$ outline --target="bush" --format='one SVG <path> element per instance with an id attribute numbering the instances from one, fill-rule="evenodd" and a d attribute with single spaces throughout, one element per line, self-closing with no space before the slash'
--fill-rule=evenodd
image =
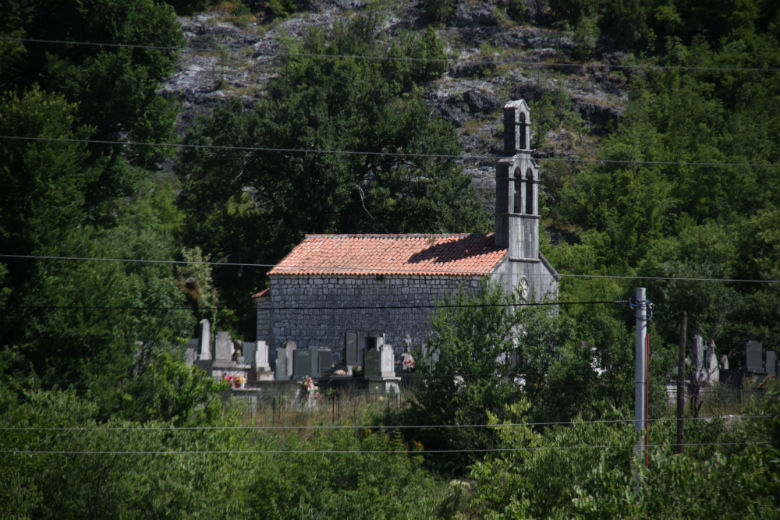
<path id="1" fill-rule="evenodd" d="M 446 22 L 451 18 L 455 8 L 456 0 L 424 0 L 423 7 L 427 20 L 432 23 L 442 23 Z"/>
<path id="2" fill-rule="evenodd" d="M 514 21 L 520 23 L 527 21 L 529 16 L 529 9 L 526 0 L 508 0 L 507 11 L 508 16 Z"/>

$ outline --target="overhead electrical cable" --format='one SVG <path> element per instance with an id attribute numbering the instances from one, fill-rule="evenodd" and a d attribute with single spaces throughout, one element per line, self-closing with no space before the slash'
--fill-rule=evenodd
<path id="1" fill-rule="evenodd" d="M 376 431 L 403 429 L 487 429 L 516 428 L 534 426 L 575 426 L 599 424 L 632 424 L 636 419 L 599 419 L 593 420 L 542 421 L 496 424 L 445 424 L 411 425 L 400 424 L 394 425 L 371 424 L 309 425 L 253 425 L 231 426 L 106 426 L 0 426 L 0 431 L 134 431 L 138 432 L 171 431 L 224 431 L 247 430 L 251 431 L 262 430 L 335 430 L 354 429 Z M 698 421 L 710 422 L 720 420 L 773 419 L 772 415 L 728 415 L 726 416 L 705 416 L 686 418 L 685 422 Z M 649 422 L 657 423 L 678 421 L 678 417 L 661 417 L 657 418 L 648 418 Z"/>
<path id="2" fill-rule="evenodd" d="M 406 158 L 456 159 L 484 160 L 495 160 L 503 157 L 498 155 L 480 154 L 447 154 L 380 151 L 361 151 L 309 148 L 299 148 L 248 146 L 180 143 L 169 143 L 91 139 L 6 135 L 0 135 L 0 139 L 8 140 L 92 144 L 119 146 L 137 146 L 166 147 L 184 149 L 207 149 L 233 151 L 252 151 L 282 153 L 321 154 L 373 156 L 382 156 Z M 596 159 L 573 157 L 535 157 L 534 160 L 542 162 L 560 162 L 594 164 L 631 165 L 666 166 L 717 167 L 730 168 L 777 168 L 776 164 L 758 163 L 745 163 L 698 161 L 669 161 Z"/>
<path id="3" fill-rule="evenodd" d="M 322 449 L 258 449 L 234 450 L 230 449 L 222 450 L 215 449 L 211 450 L 60 450 L 10 449 L 0 450 L 1 454 L 28 455 L 267 455 L 294 454 L 329 454 L 333 455 L 378 454 L 417 455 L 471 453 L 503 453 L 554 450 L 577 450 L 602 449 L 633 450 L 633 445 L 629 446 L 622 444 L 595 444 L 593 445 L 570 445 L 534 446 L 515 448 L 481 448 L 459 449 L 428 449 L 418 450 L 396 449 L 352 450 Z M 767 441 L 751 441 L 749 442 L 720 442 L 686 443 L 685 447 L 708 446 L 744 446 L 767 445 L 772 444 Z M 649 444 L 647 448 L 673 448 L 676 444 L 657 443 L 659 444 Z"/>
<path id="4" fill-rule="evenodd" d="M 513 63 L 519 66 L 546 68 L 601 68 L 633 70 L 657 70 L 733 72 L 768 73 L 780 72 L 780 68 L 774 67 L 727 67 L 643 64 L 619 64 L 596 62 L 581 63 L 567 62 L 544 62 L 525 60 L 514 60 Z M 52 45 L 66 45 L 117 48 L 127 48 L 145 50 L 172 51 L 190 53 L 207 53 L 222 52 L 225 48 L 215 47 L 189 47 L 110 42 L 104 42 L 1 36 L 0 40 Z M 361 59 L 375 61 L 393 61 L 435 63 L 457 63 L 459 58 L 449 57 L 425 57 L 327 53 L 316 53 L 273 51 L 255 51 L 253 57 L 263 56 L 268 57 L 339 59 Z M 472 61 L 496 61 L 492 56 L 486 56 L 481 59 Z M 240 46 L 243 42 L 238 41 L 236 46 Z"/>
<path id="5" fill-rule="evenodd" d="M 538 306 L 596 305 L 601 304 L 625 304 L 629 300 L 593 300 L 591 301 L 555 301 L 533 302 L 504 303 L 452 304 L 443 303 L 399 305 L 380 305 L 320 306 L 316 305 L 308 306 L 282 306 L 273 308 L 277 310 L 382 310 L 407 309 L 440 308 L 511 307 Z M 190 310 L 192 307 L 153 307 L 131 306 L 78 306 L 66 305 L 62 306 L 52 305 L 22 305 L 17 308 L 31 309 L 116 310 Z M 224 308 L 198 307 L 200 311 L 224 310 Z M 0 305 L 0 308 L 8 308 L 10 305 Z"/>
<path id="6" fill-rule="evenodd" d="M 276 264 L 230 262 L 194 261 L 150 259 L 116 258 L 88 257 L 43 255 L 31 255 L 0 253 L 0 258 L 35 260 L 84 261 L 136 263 L 193 265 L 200 264 L 217 267 L 226 266 L 256 267 L 269 269 L 278 266 Z M 561 278 L 568 278 L 642 280 L 688 282 L 735 283 L 774 284 L 780 284 L 780 279 L 747 279 L 700 277 L 669 277 L 649 275 L 620 275 L 598 274 L 576 274 L 558 273 Z M 349 271 L 349 275 L 355 275 L 354 271 L 361 271 L 368 275 L 376 273 L 380 274 L 386 272 L 387 268 L 369 268 L 346 266 L 335 268 L 327 265 L 328 273 L 313 273 L 312 276 L 328 276 L 340 270 Z M 393 273 L 402 273 L 406 271 L 410 273 L 419 273 L 419 269 L 393 269 Z M 456 276 L 458 273 L 439 273 L 443 276 Z M 298 267 L 291 264 L 289 267 Z M 501 275 L 505 273 L 497 273 Z"/>

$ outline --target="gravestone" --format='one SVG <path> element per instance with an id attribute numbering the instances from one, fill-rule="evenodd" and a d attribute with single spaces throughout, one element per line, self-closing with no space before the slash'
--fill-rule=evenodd
<path id="1" fill-rule="evenodd" d="M 391 344 L 384 344 L 380 350 L 380 376 L 384 378 L 391 378 L 395 377 L 395 353 Z"/>
<path id="2" fill-rule="evenodd" d="M 308 375 L 312 375 L 312 353 L 310 349 L 295 350 L 293 353 L 293 377 L 297 379 Z"/>
<path id="3" fill-rule="evenodd" d="M 332 363 L 332 353 L 330 347 L 312 347 L 312 376 L 317 378 L 324 377 L 326 373 L 330 370 Z"/>
<path id="4" fill-rule="evenodd" d="M 746 368 L 748 372 L 761 374 L 765 373 L 764 371 L 762 347 L 762 343 L 752 340 L 747 342 L 745 351 L 746 353 Z"/>
<path id="5" fill-rule="evenodd" d="M 286 351 L 287 366 L 286 369 L 286 379 L 290 379 L 293 375 L 294 352 L 296 351 L 297 347 L 296 341 L 288 340 L 283 343 L 284 348 Z"/>
<path id="6" fill-rule="evenodd" d="M 333 354 L 329 348 L 318 349 L 318 362 L 319 374 L 321 378 L 332 368 Z"/>
<path id="7" fill-rule="evenodd" d="M 381 377 L 381 369 L 380 352 L 374 348 L 365 352 L 364 357 L 364 373 L 365 377 L 372 377 L 376 378 Z"/>
<path id="8" fill-rule="evenodd" d="M 384 344 L 380 347 L 366 351 L 365 356 L 365 376 L 371 378 L 377 378 L 386 379 L 395 377 L 395 357 L 392 345 L 388 344 Z"/>
<path id="9" fill-rule="evenodd" d="M 392 345 L 383 343 L 376 349 L 368 350 L 365 354 L 365 375 L 368 382 L 368 386 L 369 394 L 374 395 L 400 397 L 400 388 L 398 383 L 401 379 L 395 375 L 395 357 Z"/>
<path id="10" fill-rule="evenodd" d="M 717 356 L 715 349 L 715 344 L 713 340 L 711 340 L 709 345 L 705 349 L 703 365 L 704 380 L 707 384 L 712 385 L 719 383 L 719 377 L 720 373 Z"/>
<path id="11" fill-rule="evenodd" d="M 199 359 L 203 361 L 212 360 L 210 342 L 210 322 L 206 319 L 201 320 L 199 325 L 200 331 L 199 341 L 200 345 L 200 354 Z"/>
<path id="12" fill-rule="evenodd" d="M 362 365 L 363 361 L 360 357 L 360 350 L 358 347 L 358 336 L 356 332 L 347 332 L 345 341 L 346 345 L 346 365 L 349 371 L 353 365 Z"/>
<path id="13" fill-rule="evenodd" d="M 289 364 L 287 358 L 287 349 L 283 348 L 276 348 L 276 366 L 274 374 L 275 380 L 280 381 L 284 381 L 289 380 L 288 371 Z"/>
<path id="14" fill-rule="evenodd" d="M 776 361 L 776 355 L 774 351 L 765 351 L 765 370 L 766 374 L 776 377 L 777 375 L 776 370 L 777 372 Z"/>
<path id="15" fill-rule="evenodd" d="M 268 344 L 264 341 L 258 341 L 255 344 L 252 360 L 256 377 L 258 381 L 270 381 L 274 380 L 275 376 L 271 369 L 269 361 Z"/>
<path id="16" fill-rule="evenodd" d="M 339 349 L 333 350 L 332 348 L 331 353 L 331 365 L 337 367 L 344 366 L 344 361 L 343 350 Z"/>
<path id="17" fill-rule="evenodd" d="M 192 366 L 197 359 L 199 348 L 199 338 L 190 338 L 188 341 L 188 345 L 185 354 L 185 361 L 188 366 Z"/>
<path id="18" fill-rule="evenodd" d="M 215 360 L 220 361 L 231 361 L 233 352 L 233 344 L 231 340 L 229 332 L 225 331 L 219 331 L 217 334 L 215 344 Z"/>
<path id="19" fill-rule="evenodd" d="M 268 357 L 268 344 L 264 341 L 258 341 L 255 345 L 255 350 L 254 354 L 253 359 L 255 363 L 255 368 L 259 370 L 270 370 L 270 366 Z"/>
<path id="20" fill-rule="evenodd" d="M 704 358 L 704 338 L 699 334 L 694 335 L 694 348 L 693 353 L 694 369 L 697 374 L 702 369 Z"/>
<path id="21" fill-rule="evenodd" d="M 253 365 L 255 360 L 255 356 L 257 347 L 257 342 L 244 342 L 242 346 L 242 357 L 244 358 L 244 362 L 247 364 Z"/>

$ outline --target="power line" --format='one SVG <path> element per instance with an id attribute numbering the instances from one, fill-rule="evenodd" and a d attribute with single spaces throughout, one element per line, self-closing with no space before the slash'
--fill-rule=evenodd
<path id="1" fill-rule="evenodd" d="M 278 264 L 245 263 L 237 262 L 188 261 L 147 259 L 119 258 L 85 257 L 44 255 L 28 255 L 0 253 L 0 258 L 35 260 L 85 261 L 135 263 L 160 264 L 172 264 L 191 265 L 200 264 L 218 267 L 225 266 L 229 267 L 234 266 L 264 268 L 269 269 L 277 266 Z M 591 274 L 577 274 L 557 273 L 561 278 L 609 279 L 632 280 L 646 280 L 680 282 L 742 283 L 763 284 L 780 284 L 780 279 L 746 279 L 699 277 L 681 277 L 642 275 L 613 275 Z M 369 268 L 345 266 L 336 268 L 327 267 L 334 272 L 317 274 L 311 276 L 337 276 L 339 270 L 346 271 L 361 271 L 367 275 L 387 272 L 386 268 Z M 419 274 L 419 269 L 394 269 L 392 273 L 402 275 L 406 272 L 413 274 Z M 458 276 L 457 273 L 440 273 L 432 272 L 425 275 L 452 276 Z M 505 273 L 497 273 L 501 275 L 508 275 Z"/>
<path id="2" fill-rule="evenodd" d="M 86 426 L 37 427 L 33 426 L 0 426 L 0 431 L 124 431 L 149 432 L 162 431 L 166 432 L 183 431 L 223 431 L 296 430 L 338 430 L 353 429 L 377 431 L 404 429 L 475 429 L 498 428 L 514 428 L 534 426 L 574 426 L 600 424 L 632 424 L 635 419 L 601 419 L 595 420 L 544 421 L 515 423 L 493 424 L 457 424 L 401 425 L 373 425 L 369 424 L 361 425 L 262 425 L 240 426 Z M 708 416 L 685 418 L 685 422 L 696 421 L 702 421 L 709 422 L 717 420 L 740 419 L 774 419 L 772 415 L 731 415 L 729 416 Z M 676 416 L 648 419 L 649 422 L 675 422 L 679 420 Z"/>
<path id="3" fill-rule="evenodd" d="M 633 445 L 609 444 L 601 445 L 569 445 L 535 446 L 516 448 L 481 448 L 459 449 L 430 449 L 416 450 L 398 449 L 354 450 L 316 449 L 312 450 L 300 449 L 220 450 L 33 450 L 29 449 L 19 450 L 0 450 L 1 454 L 22 455 L 269 455 L 292 454 L 351 455 L 389 454 L 417 456 L 422 455 L 472 453 L 505 453 L 554 450 L 574 450 L 607 449 L 627 450 L 633 449 Z M 771 445 L 769 441 L 755 441 L 751 442 L 726 442 L 686 443 L 685 447 L 710 446 L 744 446 Z M 648 448 L 665 448 L 677 446 L 674 444 L 658 443 L 660 444 L 648 444 Z"/>
<path id="4" fill-rule="evenodd" d="M 274 310 L 293 310 L 297 311 L 318 310 L 381 310 L 439 308 L 469 308 L 502 307 L 551 306 L 614 304 L 625 304 L 629 300 L 598 300 L 596 301 L 554 301 L 536 302 L 465 304 L 435 304 L 385 305 L 370 306 L 366 305 L 342 306 L 288 306 L 274 307 Z M 100 310 L 142 310 L 146 311 L 169 310 L 191 310 L 191 307 L 154 307 L 132 306 L 89 306 L 67 305 L 2 305 L 0 308 L 47 309 Z M 224 308 L 198 307 L 202 311 L 211 311 L 224 310 Z"/>
<path id="5" fill-rule="evenodd" d="M 670 277 L 658 276 L 636 275 L 600 275 L 578 274 L 564 274 L 559 273 L 560 277 L 597 279 L 601 278 L 608 279 L 643 280 L 668 281 L 695 282 L 711 282 L 734 283 L 769 283 L 771 284 L 780 283 L 780 280 L 769 279 L 765 280 L 755 279 L 712 278 L 700 277 Z"/>
<path id="6" fill-rule="evenodd" d="M 261 264 L 251 263 L 229 262 L 194 261 L 150 259 L 126 258 L 79 257 L 73 256 L 33 255 L 10 254 L 0 253 L 0 258 L 30 259 L 47 260 L 82 261 L 112 262 L 131 263 L 165 264 L 186 265 L 234 266 L 245 267 L 259 267 L 270 268 L 275 267 L 275 264 Z"/>
<path id="7" fill-rule="evenodd" d="M 774 67 L 725 67 L 641 64 L 636 65 L 604 63 L 543 62 L 524 60 L 515 60 L 511 62 L 519 66 L 541 68 L 579 68 L 592 69 L 596 68 L 621 70 L 664 70 L 714 72 L 740 72 L 771 73 L 780 72 L 780 68 Z M 0 40 L 44 44 L 138 49 L 145 50 L 171 51 L 191 53 L 206 53 L 223 52 L 225 48 L 215 47 L 188 47 L 108 42 L 101 42 L 32 38 L 10 37 L 0 37 Z M 263 56 L 270 57 L 337 59 L 361 59 L 373 61 L 393 61 L 435 63 L 457 63 L 459 59 L 452 57 L 438 58 L 434 57 L 388 56 L 353 54 L 255 51 L 253 57 Z M 490 55 L 478 60 L 473 60 L 470 62 L 492 62 L 496 59 Z"/>
<path id="8" fill-rule="evenodd" d="M 62 138 L 8 135 L 0 135 L 0 139 L 37 142 L 50 142 L 131 146 L 166 147 L 184 149 L 209 149 L 229 151 L 241 151 L 248 152 L 253 151 L 283 153 L 349 155 L 370 156 L 380 156 L 404 158 L 421 158 L 444 159 L 496 160 L 504 156 L 484 154 L 468 154 L 420 153 L 380 151 L 363 151 L 305 148 L 270 147 L 204 144 L 170 143 L 92 139 Z M 542 162 L 562 162 L 592 164 L 664 166 L 718 167 L 729 168 L 777 168 L 775 164 L 695 161 L 690 162 L 680 161 L 670 161 L 594 159 L 570 157 L 535 157 L 534 160 Z"/>

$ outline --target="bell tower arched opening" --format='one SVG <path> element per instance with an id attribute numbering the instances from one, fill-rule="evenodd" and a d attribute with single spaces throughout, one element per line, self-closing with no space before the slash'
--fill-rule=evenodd
<path id="1" fill-rule="evenodd" d="M 519 148 L 522 150 L 528 149 L 528 133 L 527 129 L 528 127 L 527 122 L 527 118 L 525 112 L 521 112 L 519 115 L 519 130 L 520 134 L 519 139 Z"/>
<path id="2" fill-rule="evenodd" d="M 523 186 L 522 173 L 520 168 L 516 167 L 513 172 L 514 180 L 514 188 L 513 213 L 523 213 L 523 209 L 522 205 L 523 201 Z"/>

